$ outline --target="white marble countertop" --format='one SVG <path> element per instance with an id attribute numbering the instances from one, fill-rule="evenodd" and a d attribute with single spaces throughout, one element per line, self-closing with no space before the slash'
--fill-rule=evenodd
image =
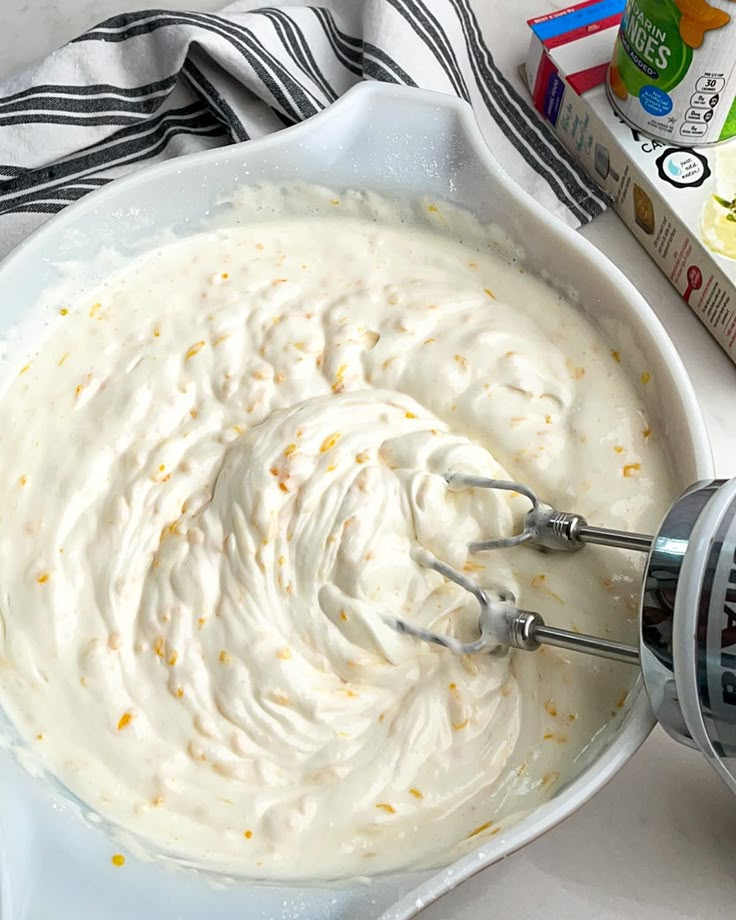
<path id="1" fill-rule="evenodd" d="M 550 920 L 715 920 L 736 916 L 736 874 L 731 860 L 736 834 L 736 802 L 699 755 L 676 745 L 658 728 L 632 761 L 598 796 L 556 829 L 498 865 L 486 870 L 423 912 L 425 920 L 480 920 L 487 917 Z M 709 428 L 718 475 L 736 475 L 736 433 L 727 424 L 734 416 L 735 368 L 614 213 L 607 213 L 582 231 L 628 275 L 659 315 L 683 358 L 698 393 Z M 125 9 L 141 9 L 157 5 L 145 0 L 1 0 L 3 27 L 0 36 L 0 78 L 29 63 L 105 17 Z M 500 66 L 513 67 L 523 59 L 527 41 L 524 20 L 550 6 L 563 7 L 563 0 L 518 0 L 508 5 L 504 27 L 510 34 Z M 496 27 L 501 3 L 473 0 L 484 30 Z M 224 5 L 223 0 L 165 0 L 159 6 L 182 9 L 214 10 Z"/>

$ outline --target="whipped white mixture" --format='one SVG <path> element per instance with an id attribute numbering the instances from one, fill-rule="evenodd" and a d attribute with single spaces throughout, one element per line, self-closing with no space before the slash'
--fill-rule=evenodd
<path id="1" fill-rule="evenodd" d="M 171 243 L 120 272 L 76 304 L 59 304 L 48 337 L 23 362 L 0 403 L 0 702 L 41 762 L 101 814 L 142 837 L 151 853 L 169 853 L 201 865 L 266 878 L 327 878 L 448 861 L 554 793 L 579 769 L 593 735 L 621 713 L 635 670 L 561 651 L 461 658 L 391 630 L 381 612 L 468 639 L 477 636 L 477 605 L 464 591 L 411 560 L 418 544 L 490 587 L 503 586 L 554 624 L 626 639 L 633 636 L 639 571 L 625 554 L 592 548 L 572 557 L 522 549 L 469 556 L 468 542 L 512 531 L 529 505 L 518 495 L 484 491 L 450 492 L 441 474 L 456 470 L 525 481 L 546 500 L 613 527 L 654 528 L 672 492 L 663 451 L 636 388 L 650 381 L 645 367 L 636 385 L 626 378 L 618 353 L 559 295 L 490 252 L 431 232 L 343 216 L 334 198 L 334 216 L 271 219 Z"/>

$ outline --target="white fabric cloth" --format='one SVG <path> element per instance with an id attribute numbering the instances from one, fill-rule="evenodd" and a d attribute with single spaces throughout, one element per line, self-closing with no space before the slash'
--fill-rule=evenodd
<path id="1" fill-rule="evenodd" d="M 0 257 L 51 214 L 116 177 L 155 161 L 230 143 L 244 142 L 314 115 L 362 78 L 390 81 L 456 94 L 471 102 L 488 145 L 506 170 L 541 203 L 574 227 L 590 220 L 608 204 L 604 195 L 572 160 L 529 103 L 496 66 L 467 0 L 323 0 L 317 6 L 280 2 L 267 7 L 239 0 L 217 14 L 155 10 L 123 14 L 107 20 L 32 67 L 0 84 Z"/>

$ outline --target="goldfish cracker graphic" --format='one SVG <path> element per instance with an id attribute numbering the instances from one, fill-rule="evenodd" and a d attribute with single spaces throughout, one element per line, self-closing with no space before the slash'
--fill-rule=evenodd
<path id="1" fill-rule="evenodd" d="M 684 43 L 691 48 L 701 48 L 706 31 L 718 29 L 730 22 L 730 14 L 710 5 L 704 0 L 675 0 L 675 4 L 682 13 L 679 26 L 680 35 Z"/>
<path id="2" fill-rule="evenodd" d="M 608 95 L 613 107 L 627 123 L 653 138 L 676 145 L 689 146 L 715 144 L 736 136 L 736 0 L 628 0 L 621 24 L 607 78 Z"/>

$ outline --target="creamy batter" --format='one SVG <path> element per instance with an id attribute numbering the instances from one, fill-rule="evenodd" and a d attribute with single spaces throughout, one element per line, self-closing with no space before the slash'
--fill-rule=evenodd
<path id="1" fill-rule="evenodd" d="M 629 639 L 634 629 L 639 570 L 622 552 L 589 549 L 575 559 L 528 549 L 468 555 L 468 542 L 511 532 L 529 506 L 519 495 L 482 491 L 450 492 L 441 474 L 455 470 L 526 481 L 546 500 L 612 527 L 653 528 L 672 493 L 663 451 L 636 389 L 651 380 L 645 367 L 637 387 L 625 377 L 618 353 L 560 296 L 480 245 L 461 244 L 438 233 L 341 215 L 335 198 L 333 216 L 275 219 L 211 232 L 170 244 L 121 271 L 77 303 L 62 304 L 38 352 L 24 358 L 0 402 L 0 701 L 39 761 L 102 815 L 139 836 L 149 851 L 257 878 L 330 878 L 442 862 L 481 842 L 551 795 L 581 767 L 591 738 L 622 711 L 634 670 L 562 651 L 462 658 L 394 632 L 381 618 L 382 611 L 468 639 L 477 635 L 477 608 L 466 592 L 411 559 L 419 545 L 489 586 L 505 586 L 554 624 Z"/>

